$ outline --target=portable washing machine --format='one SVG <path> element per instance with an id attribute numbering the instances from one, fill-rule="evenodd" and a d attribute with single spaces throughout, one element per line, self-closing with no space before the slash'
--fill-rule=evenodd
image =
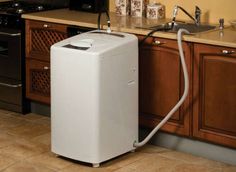
<path id="1" fill-rule="evenodd" d="M 135 149 L 133 145 L 134 141 L 138 141 L 138 41 L 137 37 L 131 34 L 115 32 L 109 33 L 105 31 L 91 31 L 64 40 L 51 46 L 51 118 L 52 140 L 52 152 L 62 156 L 81 161 L 91 163 L 96 167 L 102 162 Z"/>

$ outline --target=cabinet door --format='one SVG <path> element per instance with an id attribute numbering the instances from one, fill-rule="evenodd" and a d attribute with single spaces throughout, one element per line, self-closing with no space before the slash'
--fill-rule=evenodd
<path id="1" fill-rule="evenodd" d="M 50 103 L 50 63 L 46 62 L 39 61 L 37 60 L 27 59 L 26 62 L 26 97 L 32 100 L 33 100 L 48 104 Z"/>
<path id="2" fill-rule="evenodd" d="M 194 128 L 193 129 L 193 135 L 198 138 L 216 143 L 225 145 L 230 146 L 236 148 L 236 53 L 235 55 L 236 49 L 232 49 L 228 48 L 207 45 L 195 44 L 194 49 L 195 53 L 194 60 L 194 85 L 193 90 L 194 94 L 193 117 Z"/>
<path id="3" fill-rule="evenodd" d="M 139 101 L 140 121 L 141 125 L 152 128 L 156 126 L 167 114 L 175 105 L 183 94 L 184 88 L 183 75 L 179 55 L 177 44 L 177 41 L 173 40 L 164 39 L 156 38 L 149 38 L 141 48 L 140 46 L 139 65 Z M 162 130 L 169 132 L 187 136 L 190 135 L 190 124 L 191 108 L 190 104 L 191 94 L 191 87 L 187 98 L 184 103 L 181 107 L 173 116 L 162 128 Z M 189 75 L 191 86 L 191 77 L 192 73 L 191 68 L 191 52 L 190 54 L 191 45 L 184 42 L 183 47 Z"/>
<path id="4" fill-rule="evenodd" d="M 57 24 L 44 22 L 40 21 L 26 20 L 26 57 L 49 61 L 50 57 L 50 49 L 51 45 L 64 39 L 67 37 L 66 29 L 66 25 Z"/>

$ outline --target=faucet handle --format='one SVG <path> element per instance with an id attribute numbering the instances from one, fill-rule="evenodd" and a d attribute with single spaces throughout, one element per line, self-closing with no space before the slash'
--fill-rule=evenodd
<path id="1" fill-rule="evenodd" d="M 220 18 L 219 21 L 219 28 L 222 30 L 224 27 L 224 18 Z"/>
<path id="2" fill-rule="evenodd" d="M 201 13 L 201 9 L 197 6 L 195 6 L 195 13 Z"/>
<path id="3" fill-rule="evenodd" d="M 200 24 L 200 23 L 201 9 L 197 6 L 195 6 L 195 16 L 196 24 Z"/>

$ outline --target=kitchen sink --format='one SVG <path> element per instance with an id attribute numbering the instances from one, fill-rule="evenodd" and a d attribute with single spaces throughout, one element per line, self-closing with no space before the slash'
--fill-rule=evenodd
<path id="1" fill-rule="evenodd" d="M 215 26 L 204 24 L 197 25 L 194 23 L 175 22 L 172 28 L 172 22 L 169 22 L 164 24 L 148 27 L 148 29 L 153 30 L 155 29 L 158 30 L 162 31 L 175 33 L 181 28 L 188 30 L 191 34 L 203 32 L 211 30 L 216 28 Z"/>

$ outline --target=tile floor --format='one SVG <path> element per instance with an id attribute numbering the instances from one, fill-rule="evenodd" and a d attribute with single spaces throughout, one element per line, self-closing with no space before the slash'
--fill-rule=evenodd
<path id="1" fill-rule="evenodd" d="M 54 154 L 50 152 L 50 118 L 31 113 L 32 114 L 22 115 L 8 111 L 0 110 L 0 172 L 199 172 L 236 172 L 236 166 L 233 166 L 199 157 L 193 156 L 189 154 L 182 153 L 159 147 L 148 145 L 139 149 L 134 153 L 128 153 L 119 157 L 101 164 L 101 168 L 92 168 L 90 164 L 72 161 L 64 158 L 58 157 Z"/>

